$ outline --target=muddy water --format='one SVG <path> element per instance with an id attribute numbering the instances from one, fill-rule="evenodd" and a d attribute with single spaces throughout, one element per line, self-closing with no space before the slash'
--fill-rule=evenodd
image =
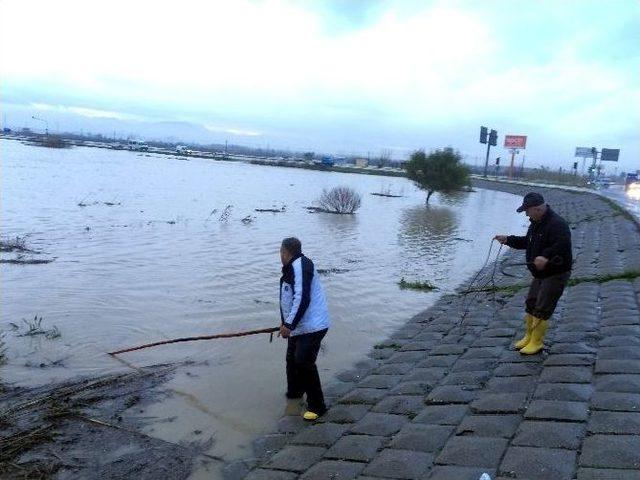
<path id="1" fill-rule="evenodd" d="M 0 265 L 2 304 L 0 326 L 7 334 L 9 364 L 2 371 L 3 380 L 31 386 L 79 375 L 93 375 L 130 368 L 104 353 L 120 347 L 177 337 L 277 326 L 278 322 L 279 241 L 285 236 L 300 236 L 305 251 L 320 268 L 349 270 L 323 277 L 333 322 L 318 364 L 325 379 L 363 357 L 371 346 L 482 266 L 493 233 L 520 231 L 525 221 L 514 212 L 517 199 L 509 194 L 481 190 L 451 198 L 433 197 L 431 207 L 424 207 L 424 195 L 406 179 L 322 172 L 136 154 L 131 152 L 84 148 L 50 150 L 1 140 L 2 237 L 27 235 L 27 245 L 56 261 L 43 265 Z M 286 408 L 297 408 L 283 401 L 285 341 L 260 337 L 181 344 L 126 354 L 121 357 L 132 366 L 191 359 L 196 364 L 180 373 L 167 385 L 172 394 L 141 414 L 154 420 L 146 432 L 174 442 L 215 439 L 210 452 L 229 460 L 249 454 L 251 439 L 270 429 Z M 327 187 L 350 185 L 363 195 L 362 209 L 354 216 L 311 214 L 304 209 Z M 16 336 L 9 324 L 40 315 L 44 326 L 57 325 L 63 335 L 57 340 Z M 440 288 L 430 293 L 401 290 L 396 286 L 401 277 L 430 281 Z M 214 478 L 217 464 L 199 466 L 193 478 Z M 404 196 L 396 199 L 369 195 L 385 189 Z M 283 208 L 282 213 L 256 213 L 255 208 Z M 220 218 L 228 204 L 228 218 Z"/>

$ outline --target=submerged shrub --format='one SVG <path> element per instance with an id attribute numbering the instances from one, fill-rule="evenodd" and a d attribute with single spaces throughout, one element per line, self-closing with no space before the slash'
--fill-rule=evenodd
<path id="1" fill-rule="evenodd" d="M 61 337 L 61 333 L 57 326 L 54 326 L 50 328 L 46 328 L 42 325 L 43 317 L 35 315 L 33 320 L 22 320 L 25 328 L 22 332 L 20 325 L 12 324 L 14 330 L 18 331 L 17 335 L 21 337 L 28 336 L 35 336 L 42 335 L 49 339 L 55 339 Z"/>
<path id="2" fill-rule="evenodd" d="M 353 214 L 361 207 L 361 195 L 352 188 L 344 186 L 336 187 L 329 190 L 324 189 L 317 203 L 321 210 L 329 213 L 344 214 Z"/>

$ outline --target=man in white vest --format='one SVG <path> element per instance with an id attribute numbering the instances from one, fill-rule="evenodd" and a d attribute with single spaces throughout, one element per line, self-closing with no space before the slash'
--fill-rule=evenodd
<path id="1" fill-rule="evenodd" d="M 288 341 L 286 357 L 287 391 L 286 398 L 301 398 L 306 393 L 307 409 L 303 416 L 305 420 L 313 421 L 325 413 L 327 409 L 325 404 L 316 362 L 321 343 L 331 324 L 324 292 L 319 278 L 312 261 L 302 254 L 301 242 L 296 238 L 291 237 L 283 239 L 280 251 L 282 266 L 282 276 L 280 280 L 280 306 L 281 320 L 280 335 Z"/>

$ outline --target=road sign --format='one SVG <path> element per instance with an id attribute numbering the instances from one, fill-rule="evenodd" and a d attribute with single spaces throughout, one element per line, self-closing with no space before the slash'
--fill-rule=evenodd
<path id="1" fill-rule="evenodd" d="M 601 161 L 612 161 L 617 162 L 618 160 L 620 149 L 611 149 L 603 148 L 601 151 Z"/>
<path id="2" fill-rule="evenodd" d="M 592 148 L 590 147 L 576 147 L 575 155 L 573 156 L 578 157 L 592 157 L 593 155 Z"/>
<path id="3" fill-rule="evenodd" d="M 504 148 L 514 148 L 525 149 L 526 147 L 527 136 L 521 135 L 505 135 Z"/>

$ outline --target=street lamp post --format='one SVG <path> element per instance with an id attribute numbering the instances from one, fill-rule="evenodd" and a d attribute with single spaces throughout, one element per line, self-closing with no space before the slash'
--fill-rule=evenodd
<path id="1" fill-rule="evenodd" d="M 32 119 L 40 121 L 45 123 L 45 135 L 49 136 L 48 135 L 48 124 L 47 120 L 34 116 L 32 116 Z"/>

